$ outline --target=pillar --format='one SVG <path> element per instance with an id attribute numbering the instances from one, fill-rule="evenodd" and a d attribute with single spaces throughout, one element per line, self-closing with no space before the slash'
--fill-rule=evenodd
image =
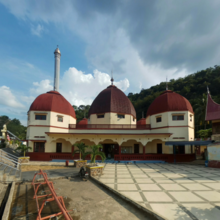
<path id="1" fill-rule="evenodd" d="M 119 146 L 119 158 L 121 161 L 121 146 Z"/>
<path id="2" fill-rule="evenodd" d="M 143 158 L 145 161 L 145 146 L 143 146 Z"/>

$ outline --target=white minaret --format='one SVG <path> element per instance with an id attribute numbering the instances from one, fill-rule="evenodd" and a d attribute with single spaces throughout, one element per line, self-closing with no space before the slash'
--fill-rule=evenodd
<path id="1" fill-rule="evenodd" d="M 61 54 L 59 49 L 58 46 L 57 47 L 54 53 L 55 55 L 55 63 L 54 78 L 54 91 L 59 91 L 59 85 L 60 69 L 60 60 Z"/>

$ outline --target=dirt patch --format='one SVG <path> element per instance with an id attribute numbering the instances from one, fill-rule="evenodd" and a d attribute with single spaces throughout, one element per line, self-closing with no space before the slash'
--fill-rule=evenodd
<path id="1" fill-rule="evenodd" d="M 56 165 L 50 166 L 42 165 L 36 166 L 38 165 L 22 165 L 21 168 L 22 172 L 31 171 L 38 171 L 40 169 L 45 170 L 60 169 L 66 169 L 74 167 L 72 166 L 67 166 L 69 167 Z"/>
<path id="2" fill-rule="evenodd" d="M 55 180 L 53 181 L 56 192 L 58 196 L 63 196 L 64 200 L 67 210 L 72 210 L 70 214 L 74 220 L 94 220 L 92 219 L 101 220 L 119 220 L 123 219 L 130 220 L 136 220 L 140 219 L 142 220 L 155 219 L 148 216 L 148 214 L 132 205 L 126 201 L 91 180 L 87 181 L 83 181 L 78 177 L 76 177 L 69 180 L 67 179 Z M 33 189 L 31 184 L 26 183 L 15 186 L 16 187 L 12 204 L 11 214 L 9 219 L 13 220 L 30 219 L 28 220 L 36 219 L 37 215 L 37 211 L 36 202 L 33 198 Z M 55 202 L 50 202 L 43 208 L 42 217 L 48 215 L 59 212 L 59 208 L 57 206 Z M 43 193 L 47 189 L 43 184 L 39 190 L 39 195 Z M 64 219 L 62 216 L 59 220 Z M 43 202 L 40 200 L 40 204 Z"/>

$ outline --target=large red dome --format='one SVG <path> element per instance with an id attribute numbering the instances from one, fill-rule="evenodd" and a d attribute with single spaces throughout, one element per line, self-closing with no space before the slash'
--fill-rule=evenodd
<path id="1" fill-rule="evenodd" d="M 89 113 L 89 117 L 91 114 L 104 113 L 112 112 L 117 113 L 128 114 L 133 115 L 136 119 L 136 112 L 131 102 L 125 94 L 119 89 L 116 86 L 112 85 L 111 85 L 101 92 L 99 94 L 93 102 L 90 108 Z"/>
<path id="2" fill-rule="evenodd" d="M 59 113 L 69 115 L 75 118 L 76 118 L 75 112 L 73 107 L 71 105 L 59 92 L 55 91 L 49 91 L 49 92 L 39 95 L 34 101 L 31 105 L 29 111 L 50 111 Z"/>
<path id="3" fill-rule="evenodd" d="M 189 101 L 185 98 L 179 94 L 176 93 L 170 90 L 168 90 L 164 92 L 159 96 L 155 99 L 148 109 L 147 114 L 147 116 L 165 112 L 172 111 L 189 111 L 193 113 L 193 109 Z"/>

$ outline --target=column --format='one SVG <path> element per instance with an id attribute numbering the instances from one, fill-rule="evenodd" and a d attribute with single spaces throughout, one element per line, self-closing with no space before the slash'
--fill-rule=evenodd
<path id="1" fill-rule="evenodd" d="M 145 161 L 145 146 L 143 146 L 143 158 Z"/>
<path id="2" fill-rule="evenodd" d="M 121 146 L 119 146 L 119 158 L 121 161 Z"/>

